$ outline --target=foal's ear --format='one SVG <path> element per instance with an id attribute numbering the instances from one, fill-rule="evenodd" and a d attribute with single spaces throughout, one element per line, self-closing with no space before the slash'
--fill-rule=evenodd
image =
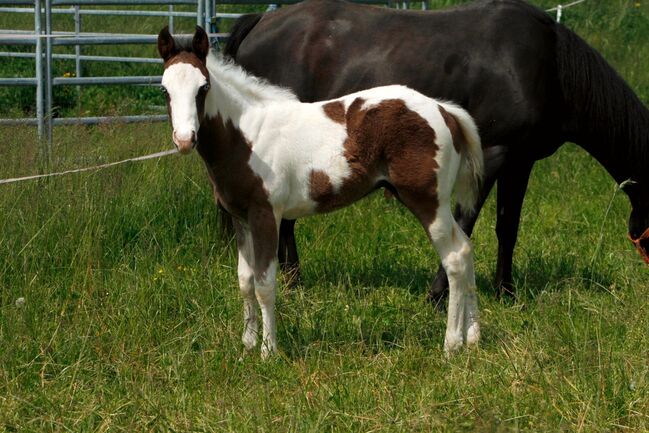
<path id="1" fill-rule="evenodd" d="M 157 47 L 158 45 L 158 51 L 162 59 L 166 61 L 171 57 L 174 52 L 175 48 L 175 43 L 172 35 L 170 34 L 168 26 L 165 26 L 160 32 L 158 36 Z"/>
<path id="2" fill-rule="evenodd" d="M 209 52 L 209 43 L 208 36 L 204 29 L 200 26 L 196 26 L 195 33 L 192 42 L 192 50 L 195 55 L 204 63 Z"/>

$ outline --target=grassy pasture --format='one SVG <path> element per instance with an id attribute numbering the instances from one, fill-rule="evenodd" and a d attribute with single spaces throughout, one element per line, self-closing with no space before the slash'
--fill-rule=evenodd
<path id="1" fill-rule="evenodd" d="M 208 182 L 199 156 L 172 157 L 57 178 L 0 187 L 0 432 L 73 431 L 313 431 L 642 432 L 649 431 L 649 273 L 625 237 L 629 203 L 606 172 L 575 145 L 568 145 L 535 167 L 525 204 L 515 262 L 515 276 L 520 298 L 517 304 L 501 303 L 490 290 L 496 252 L 494 199 L 489 198 L 474 234 L 483 336 L 480 348 L 445 359 L 442 352 L 445 317 L 425 303 L 425 295 L 438 261 L 421 228 L 403 207 L 376 194 L 349 209 L 299 222 L 297 231 L 303 266 L 303 286 L 292 290 L 279 283 L 277 308 L 280 357 L 264 363 L 254 354 L 241 358 L 242 311 L 236 283 L 236 256 L 231 244 L 221 241 Z M 85 166 L 170 148 L 167 124 L 59 128 L 55 132 L 53 165 L 43 168 L 34 128 L 0 127 L 0 178 Z M 649 14 L 645 2 L 592 1 L 566 11 L 565 22 L 601 50 L 645 101 L 649 103 Z M 91 111 L 106 107 L 119 113 L 135 110 L 127 90 L 112 103 L 111 90 L 99 88 L 97 99 L 81 105 Z M 142 105 L 161 103 L 155 91 Z M 553 1 L 535 2 L 549 8 Z"/>

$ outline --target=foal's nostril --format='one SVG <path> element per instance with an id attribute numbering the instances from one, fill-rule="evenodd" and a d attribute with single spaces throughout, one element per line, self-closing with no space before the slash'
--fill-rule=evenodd
<path id="1" fill-rule="evenodd" d="M 185 154 L 189 153 L 195 147 L 196 143 L 196 133 L 192 129 L 191 133 L 179 133 L 174 130 L 173 135 L 173 140 L 180 153 Z"/>

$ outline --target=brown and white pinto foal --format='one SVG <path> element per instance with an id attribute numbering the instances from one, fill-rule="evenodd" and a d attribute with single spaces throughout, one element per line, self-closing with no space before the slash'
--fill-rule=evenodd
<path id="1" fill-rule="evenodd" d="M 238 249 L 238 278 L 244 305 L 244 330 L 242 340 L 248 350 L 256 345 L 258 330 L 258 307 L 261 307 L 263 326 L 262 358 L 276 351 L 275 294 L 278 230 L 282 217 L 292 219 L 337 209 L 355 202 L 378 187 L 385 186 L 419 219 L 439 254 L 451 281 L 445 347 L 447 354 L 462 346 L 475 344 L 480 340 L 472 248 L 469 240 L 453 219 L 450 205 L 454 185 L 457 200 L 463 208 L 472 209 L 482 171 L 482 153 L 475 123 L 466 112 L 454 105 L 435 101 L 404 86 L 380 87 L 319 103 L 301 103 L 292 92 L 269 84 L 248 74 L 238 66 L 210 51 L 207 34 L 198 26 L 190 46 L 181 46 L 165 28 L 159 33 L 158 46 L 165 68 L 162 80 L 173 130 L 173 140 L 181 153 L 189 153 L 195 146 L 205 163 L 216 199 L 234 217 Z"/>

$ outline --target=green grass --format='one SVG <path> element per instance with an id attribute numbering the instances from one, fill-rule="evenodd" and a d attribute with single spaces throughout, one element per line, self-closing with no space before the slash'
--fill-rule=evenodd
<path id="1" fill-rule="evenodd" d="M 523 211 L 514 275 L 520 298 L 517 304 L 500 303 L 491 288 L 496 252 L 494 200 L 489 198 L 474 235 L 483 335 L 480 347 L 446 360 L 442 348 L 446 318 L 426 304 L 424 297 L 439 262 L 423 231 L 405 209 L 377 194 L 343 211 L 300 221 L 297 231 L 303 267 L 303 286 L 292 290 L 279 282 L 277 307 L 280 356 L 263 363 L 256 352 L 241 359 L 242 306 L 237 289 L 235 249 L 222 240 L 206 174 L 198 156 L 172 157 L 57 178 L 0 187 L 0 431 L 38 432 L 45 431 L 309 431 L 644 432 L 649 430 L 649 272 L 625 237 L 629 202 L 602 168 L 576 146 L 566 145 L 554 156 L 536 165 Z M 34 128 L 0 128 L 0 178 L 60 170 L 116 160 L 170 148 L 168 124 L 56 128 L 52 165 L 44 167 Z M 592 1 L 590 6 L 566 10 L 565 22 L 601 50 L 645 101 L 649 101 L 647 2 Z M 92 103 L 115 112 L 132 109 L 128 103 L 111 100 L 111 90 L 98 94 Z M 549 8 L 554 1 L 537 2 Z"/>
<path id="2" fill-rule="evenodd" d="M 280 283 L 277 309 L 280 357 L 263 363 L 256 352 L 240 362 L 242 321 L 234 250 L 218 238 L 219 229 L 206 176 L 198 155 L 162 159 L 48 180 L 2 186 L 0 232 L 0 430 L 15 431 L 327 431 L 646 431 L 649 427 L 649 310 L 649 273 L 624 236 L 629 204 L 606 173 L 578 148 L 566 145 L 557 155 L 537 165 L 527 196 L 514 272 L 521 300 L 515 305 L 498 302 L 491 288 L 495 251 L 493 199 L 488 202 L 474 234 L 484 338 L 479 348 L 445 360 L 442 349 L 445 318 L 425 303 L 425 294 L 438 262 L 421 228 L 402 207 L 377 195 L 341 212 L 304 220 L 297 226 L 304 271 L 303 287 L 291 290 Z M 131 156 L 168 147 L 168 129 L 159 125 L 57 129 L 53 170 Z M 26 143 L 35 142 L 34 131 L 24 128 L 5 128 L 1 172 L 7 176 L 33 173 L 39 157 Z M 14 304 L 22 296 L 24 306 Z"/>

